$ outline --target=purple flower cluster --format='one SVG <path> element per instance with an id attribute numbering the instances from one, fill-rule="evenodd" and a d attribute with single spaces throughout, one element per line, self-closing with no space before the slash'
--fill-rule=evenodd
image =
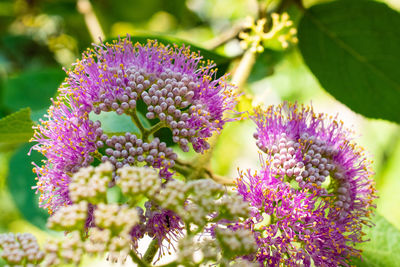
<path id="1" fill-rule="evenodd" d="M 171 176 L 170 168 L 175 164 L 176 154 L 158 139 L 149 140 L 150 135 L 161 128 L 166 127 L 172 131 L 173 139 L 184 151 L 188 151 L 191 143 L 196 152 L 202 152 L 210 147 L 207 141 L 214 131 L 219 131 L 227 120 L 223 118 L 223 113 L 233 108 L 236 103 L 231 86 L 224 81 L 225 77 L 216 80 L 212 63 L 203 61 L 201 57 L 184 46 L 180 48 L 166 46 L 150 40 L 146 45 L 133 44 L 129 37 L 110 44 L 106 43 L 87 50 L 82 59 L 77 61 L 71 70 L 67 71 L 68 77 L 59 89 L 59 95 L 49 109 L 45 119 L 36 128 L 33 141 L 39 142 L 33 148 L 43 154 L 46 158 L 43 166 L 36 166 L 34 170 L 38 176 L 37 189 L 41 192 L 40 201 L 42 206 L 48 208 L 50 213 L 63 205 L 72 204 L 67 194 L 71 175 L 81 168 L 92 164 L 95 160 L 110 161 L 117 169 L 125 165 L 145 164 L 159 169 L 162 177 L 167 178 Z M 92 122 L 88 115 L 111 111 L 131 116 L 142 132 L 117 135 L 104 132 L 99 121 Z M 141 125 L 136 107 L 140 101 L 147 109 L 145 117 L 159 121 L 153 128 L 147 129 Z"/>
<path id="2" fill-rule="evenodd" d="M 351 141 L 351 132 L 343 127 L 343 123 L 323 114 L 315 114 L 312 108 L 285 103 L 279 106 L 271 106 L 265 110 L 257 109 L 254 119 L 258 127 L 255 137 L 258 146 L 264 153 L 261 172 L 242 174 L 237 182 L 238 191 L 253 208 L 253 217 L 242 224 L 236 224 L 235 228 L 245 227 L 253 231 L 259 247 L 256 257 L 258 261 L 266 263 L 270 266 L 329 266 L 348 265 L 350 256 L 359 256 L 360 252 L 350 245 L 362 241 L 362 226 L 369 223 L 369 218 L 374 206 L 375 193 L 374 184 L 370 178 L 372 172 L 363 150 Z"/>

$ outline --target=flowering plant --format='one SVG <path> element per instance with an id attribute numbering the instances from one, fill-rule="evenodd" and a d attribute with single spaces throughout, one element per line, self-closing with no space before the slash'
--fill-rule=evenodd
<path id="1" fill-rule="evenodd" d="M 27 154 L 31 155 L 36 182 L 32 189 L 38 196 L 38 206 L 46 211 L 46 244 L 40 234 L 0 234 L 0 257 L 10 266 L 61 266 L 68 264 L 84 266 L 97 259 L 124 264 L 131 262 L 141 267 L 160 266 L 348 266 L 361 265 L 371 260 L 371 255 L 362 251 L 372 241 L 371 234 L 380 225 L 375 225 L 378 194 L 372 156 L 359 145 L 358 130 L 341 121 L 343 114 L 332 114 L 315 101 L 313 105 L 299 97 L 280 97 L 279 101 L 273 100 L 276 95 L 262 95 L 249 86 L 270 62 L 267 55 L 298 53 L 294 48 L 298 44 L 306 63 L 329 92 L 355 111 L 365 115 L 397 121 L 384 107 L 377 104 L 379 112 L 374 113 L 354 104 L 354 100 L 336 91 L 341 86 L 333 86 L 329 66 L 324 73 L 314 69 L 316 59 L 309 56 L 307 41 L 315 26 L 324 33 L 317 41 L 322 43 L 338 39 L 339 46 L 360 62 L 367 62 L 365 72 L 371 71 L 370 79 L 389 87 L 397 84 L 395 79 L 380 70 L 381 66 L 362 49 L 351 49 L 341 31 L 334 32 L 317 13 L 327 7 L 344 8 L 339 0 L 306 9 L 300 1 L 271 1 L 257 1 L 258 16 L 239 23 L 238 29 L 211 42 L 208 50 L 165 37 L 143 38 L 127 34 L 110 41 L 99 41 L 83 52 L 74 63 L 65 64 L 65 77 L 45 114 L 35 115 L 35 123 L 28 119 L 26 128 L 33 129 Z M 19 125 L 23 116 L 30 116 L 29 110 L 23 110 L 0 120 L 0 136 L 4 125 Z M 78 0 L 78 7 L 90 26 L 90 19 L 96 19 L 90 0 Z M 230 57 L 212 51 L 223 45 L 228 51 L 231 44 L 241 53 Z M 291 7 L 305 12 L 300 21 L 292 20 Z M 349 8 L 355 12 L 360 2 L 349 0 Z M 337 62 L 323 54 L 319 60 L 328 60 L 334 67 Z M 349 77 L 343 74 L 343 88 L 348 88 Z M 384 8 L 366 1 L 365 7 Z M 359 32 L 364 33 L 374 29 L 361 27 Z M 102 36 L 101 27 L 97 26 L 96 36 Z M 382 95 L 388 99 L 387 91 L 383 90 Z"/>

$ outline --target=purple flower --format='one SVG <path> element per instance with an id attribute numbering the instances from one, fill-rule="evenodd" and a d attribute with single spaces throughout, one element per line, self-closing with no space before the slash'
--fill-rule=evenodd
<path id="1" fill-rule="evenodd" d="M 147 45 L 133 44 L 129 37 L 110 44 L 106 43 L 87 50 L 67 73 L 68 77 L 59 89 L 59 95 L 49 109 L 45 120 L 41 120 L 36 129 L 33 140 L 39 143 L 32 148 L 39 151 L 47 158 L 42 166 L 36 166 L 34 170 L 38 176 L 37 189 L 41 192 L 40 201 L 41 206 L 48 208 L 50 213 L 63 205 L 71 204 L 68 194 L 68 186 L 71 174 L 80 168 L 92 164 L 95 160 L 110 161 L 117 169 L 125 165 L 146 164 L 160 170 L 160 176 L 168 178 L 173 174 L 169 169 L 174 166 L 177 155 L 163 142 L 156 138 L 149 140 L 152 134 L 160 128 L 166 127 L 172 130 L 173 139 L 184 151 L 188 151 L 190 142 L 196 152 L 202 152 L 210 147 L 206 140 L 216 131 L 220 131 L 227 120 L 223 118 L 223 113 L 233 109 L 236 103 L 230 86 L 224 81 L 225 77 L 216 80 L 212 63 L 205 63 L 197 53 L 193 53 L 186 47 L 166 46 L 150 40 Z M 135 123 L 140 124 L 136 107 L 139 102 L 147 108 L 145 116 L 149 119 L 159 119 L 158 125 L 150 129 L 140 127 L 141 133 L 128 133 L 121 135 L 114 135 L 104 132 L 99 121 L 92 122 L 88 116 L 92 113 L 113 112 L 130 115 Z"/>
<path id="2" fill-rule="evenodd" d="M 253 231 L 259 248 L 255 258 L 261 263 L 270 266 L 349 266 L 349 257 L 360 255 L 360 251 L 353 247 L 355 243 L 364 242 L 362 230 L 363 225 L 370 225 L 369 218 L 375 206 L 372 201 L 376 198 L 370 165 L 362 149 L 351 141 L 352 132 L 343 127 L 343 123 L 327 115 L 314 113 L 313 108 L 284 103 L 279 106 L 270 106 L 265 110 L 257 109 L 254 119 L 258 127 L 255 136 L 257 145 L 265 154 L 261 156 L 262 168 L 260 172 L 242 174 L 237 182 L 237 190 L 252 207 L 252 217 L 243 222 L 238 222 L 230 226 L 233 229 L 247 228 Z"/>
<path id="3" fill-rule="evenodd" d="M 357 229 L 353 229 L 352 221 L 343 222 L 332 220 L 326 215 L 330 209 L 330 202 L 319 198 L 315 193 L 311 193 L 305 188 L 294 189 L 291 184 L 275 177 L 274 173 L 267 166 L 263 166 L 263 171 L 253 174 L 249 172 L 241 175 L 237 182 L 238 192 L 252 207 L 252 217 L 244 222 L 231 225 L 231 229 L 239 229 L 243 228 L 252 230 L 254 234 L 258 248 L 255 258 L 261 265 L 274 266 L 312 266 L 312 262 L 316 266 L 348 266 L 348 258 L 352 256 L 358 256 L 360 251 L 352 247 L 353 242 L 360 242 Z"/>
<path id="4" fill-rule="evenodd" d="M 295 104 L 283 103 L 282 105 L 269 107 L 264 111 L 258 108 L 254 119 L 258 127 L 255 137 L 259 148 L 266 153 L 267 160 L 272 167 L 273 173 L 283 181 L 296 182 L 300 188 L 305 188 L 316 193 L 320 196 L 328 198 L 332 205 L 332 209 L 329 214 L 330 217 L 339 220 L 349 220 L 361 221 L 370 215 L 375 197 L 374 181 L 369 178 L 373 175 L 369 162 L 363 149 L 352 142 L 352 131 L 344 127 L 342 122 L 331 116 L 322 113 L 316 114 L 311 107 L 301 106 Z"/>
<path id="5" fill-rule="evenodd" d="M 173 211 L 162 209 L 158 206 L 150 202 L 145 203 L 146 212 L 144 213 L 142 209 L 138 207 L 138 211 L 140 219 L 140 223 L 131 229 L 130 234 L 132 238 L 134 248 L 137 249 L 139 240 L 144 237 L 144 234 L 147 234 L 154 239 L 157 239 L 159 246 L 160 250 L 159 257 L 166 255 L 164 251 L 165 247 L 169 251 L 171 246 L 174 250 L 173 242 L 177 242 L 183 235 L 184 224 L 180 218 Z M 162 243 L 165 239 L 167 241 L 166 245 Z"/>

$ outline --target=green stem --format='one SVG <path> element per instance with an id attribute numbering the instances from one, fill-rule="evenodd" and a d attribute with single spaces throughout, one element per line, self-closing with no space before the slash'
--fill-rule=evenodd
<path id="1" fill-rule="evenodd" d="M 272 213 L 270 216 L 270 225 L 274 224 L 275 222 L 275 217 Z"/>
<path id="2" fill-rule="evenodd" d="M 149 136 L 156 132 L 162 128 L 166 126 L 165 122 L 160 122 L 154 125 L 149 129 L 145 129 L 145 130 L 142 137 L 143 141 L 146 142 Z"/>
<path id="3" fill-rule="evenodd" d="M 211 174 L 210 176 L 214 182 L 227 186 L 231 186 L 235 185 L 235 180 L 231 178 L 226 177 L 215 174 Z"/>
<path id="4" fill-rule="evenodd" d="M 154 238 L 150 244 L 148 248 L 143 257 L 143 260 L 147 263 L 151 263 L 153 261 L 154 257 L 157 252 L 159 248 L 159 246 L 157 238 Z"/>
<path id="5" fill-rule="evenodd" d="M 185 225 L 186 227 L 186 231 L 188 236 L 189 236 L 193 233 L 192 232 L 190 228 L 190 223 L 186 223 Z"/>
<path id="6" fill-rule="evenodd" d="M 130 255 L 133 261 L 140 267 L 148 267 L 151 265 L 149 265 L 141 259 L 139 257 L 132 249 L 130 252 Z"/>
<path id="7" fill-rule="evenodd" d="M 290 0 L 282 0 L 279 4 L 274 12 L 277 13 L 282 14 L 283 12 L 283 11 L 287 10 L 287 9 L 291 4 L 295 2 L 296 1 Z"/>
<path id="8" fill-rule="evenodd" d="M 131 113 L 128 114 L 130 115 L 132 120 L 134 123 L 139 129 L 143 137 L 144 133 L 145 135 L 146 130 L 140 120 L 138 116 L 137 115 L 135 108 Z"/>
<path id="9" fill-rule="evenodd" d="M 192 171 L 190 175 L 186 177 L 188 181 L 189 180 L 196 180 L 202 178 L 207 172 L 206 170 L 212 157 L 212 154 L 219 136 L 219 134 L 216 134 L 210 138 L 209 141 L 210 145 L 210 149 L 204 152 L 204 154 L 199 155 L 195 161 L 195 162 L 196 163 L 191 166 Z"/>

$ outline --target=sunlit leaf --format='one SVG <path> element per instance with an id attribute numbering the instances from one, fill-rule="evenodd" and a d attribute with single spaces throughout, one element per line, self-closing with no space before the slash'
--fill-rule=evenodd
<path id="1" fill-rule="evenodd" d="M 348 0 L 341 0 L 313 6 L 307 10 L 300 22 L 298 32 L 300 50 L 306 63 L 324 88 L 335 97 L 355 111 L 365 116 L 373 118 L 380 118 L 393 121 L 400 122 L 400 70 L 398 66 L 400 57 L 400 14 L 390 8 L 385 4 L 372 1 Z"/>
<path id="2" fill-rule="evenodd" d="M 374 227 L 365 229 L 366 235 L 370 240 L 370 241 L 361 244 L 357 247 L 363 250 L 362 260 L 358 259 L 354 260 L 354 263 L 359 267 L 380 267 L 397 266 L 400 261 L 400 231 L 389 222 L 381 215 L 377 214 L 373 219 L 375 225 Z"/>
<path id="3" fill-rule="evenodd" d="M 39 43 L 31 38 L 33 37 L 22 35 L 6 34 L 0 37 L 0 48 L 11 65 L 9 67 L 11 68 L 24 70 L 31 69 L 36 69 L 44 67 L 59 66 L 55 60 L 53 55 L 50 51 L 47 46 Z"/>
<path id="4" fill-rule="evenodd" d="M 0 151 L 4 151 L 9 150 L 22 143 L 29 141 L 33 134 L 32 126 L 33 124 L 30 115 L 30 108 L 26 108 L 0 119 Z"/>

